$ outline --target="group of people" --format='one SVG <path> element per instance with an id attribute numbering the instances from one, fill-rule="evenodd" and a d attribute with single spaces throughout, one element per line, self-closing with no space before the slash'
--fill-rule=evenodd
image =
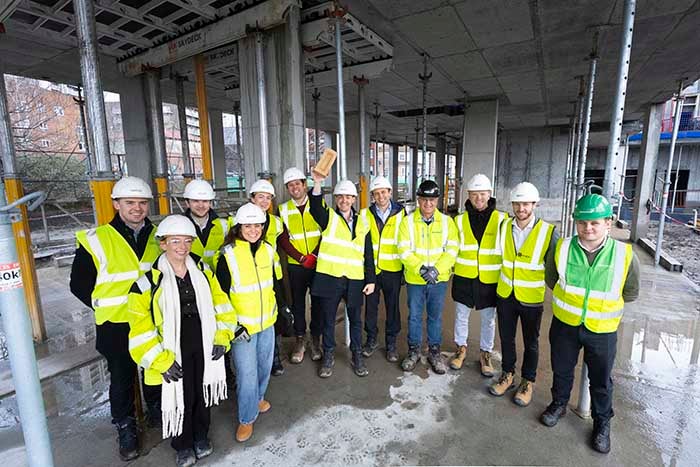
<path id="1" fill-rule="evenodd" d="M 212 208 L 215 193 L 207 181 L 193 180 L 185 186 L 186 213 L 168 216 L 156 227 L 147 218 L 152 195 L 149 185 L 136 177 L 124 177 L 115 184 L 112 195 L 116 215 L 109 224 L 77 233 L 77 251 L 71 273 L 71 291 L 96 313 L 96 349 L 105 357 L 111 377 L 109 392 L 112 420 L 117 427 L 121 459 L 130 460 L 139 455 L 134 409 L 134 386 L 137 366 L 143 368 L 143 395 L 151 424 L 162 424 L 163 438 L 171 437 L 177 466 L 190 466 L 213 451 L 208 435 L 211 407 L 227 397 L 234 367 L 238 413 L 237 441 L 244 442 L 252 436 L 255 419 L 272 408 L 264 396 L 271 376 L 283 374 L 280 335 L 295 337 L 289 361 L 299 365 L 309 351 L 311 360 L 319 362 L 318 377 L 333 376 L 337 309 L 343 301 L 350 328 L 351 367 L 359 378 L 370 374 L 364 361 L 379 349 L 378 311 L 381 293 L 385 303 L 384 355 L 389 362 L 400 362 L 397 343 L 401 328 L 400 290 L 405 282 L 408 306 L 408 351 L 399 364 L 404 371 L 413 371 L 422 357 L 424 313 L 427 321 L 427 360 L 436 374 L 448 371 L 441 352 L 443 312 L 449 280 L 456 307 L 454 325 L 455 354 L 447 363 L 456 371 L 466 362 L 470 310 L 480 312 L 479 369 L 486 378 L 496 376 L 492 355 L 497 321 L 503 355 L 501 372 L 488 389 L 493 396 L 502 396 L 515 386 L 517 324 L 520 319 L 524 348 L 521 376 L 512 400 L 522 407 L 530 404 L 537 372 L 539 335 L 546 287 L 552 288 L 552 323 L 549 333 L 553 374 L 552 401 L 539 419 L 550 427 L 565 415 L 580 349 L 588 366 L 594 424 L 591 446 L 601 453 L 610 451 L 610 420 L 613 416 L 611 371 L 615 356 L 616 332 L 626 302 L 636 299 L 639 289 L 639 266 L 630 246 L 610 238 L 612 207 L 602 195 L 588 194 L 578 200 L 574 213 L 577 236 L 558 239 L 554 226 L 535 216 L 539 190 L 528 182 L 519 183 L 511 192 L 513 217 L 497 210 L 490 179 L 479 173 L 468 181 L 465 211 L 453 219 L 437 209 L 441 189 L 433 180 L 423 180 L 416 192 L 417 208 L 411 213 L 393 199 L 391 182 L 379 175 L 369 183 L 373 204 L 358 211 L 355 206 L 358 195 L 354 182 L 341 179 L 333 189 L 334 207 L 323 201 L 323 177 L 313 172 L 313 188 L 308 189 L 306 174 L 292 167 L 282 175 L 290 200 L 278 204 L 278 215 L 271 213 L 276 190 L 268 180 L 258 180 L 249 188 L 250 202 L 240 207 L 233 218 L 219 218 Z M 281 252 L 286 256 L 286 274 L 291 296 L 288 308 L 282 281 Z M 307 342 L 307 293 L 310 297 L 310 342 Z"/>

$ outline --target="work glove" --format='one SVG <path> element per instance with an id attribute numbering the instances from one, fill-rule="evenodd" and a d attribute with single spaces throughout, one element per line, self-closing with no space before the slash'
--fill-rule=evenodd
<path id="1" fill-rule="evenodd" d="M 181 367 L 176 360 L 162 375 L 165 383 L 176 382 L 183 377 L 183 371 Z"/>
<path id="2" fill-rule="evenodd" d="M 218 360 L 225 354 L 226 350 L 225 346 L 221 345 L 215 345 L 213 346 L 212 355 L 212 360 L 216 361 L 217 360 Z"/>
<path id="3" fill-rule="evenodd" d="M 315 269 L 316 264 L 317 260 L 317 256 L 311 253 L 302 257 L 300 263 L 305 269 L 309 269 L 311 270 Z"/>
<path id="4" fill-rule="evenodd" d="M 436 284 L 439 273 L 437 269 L 433 266 L 422 266 L 420 270 L 421 277 L 424 279 L 427 284 Z"/>
<path id="5" fill-rule="evenodd" d="M 245 326 L 239 324 L 234 334 L 234 338 L 232 341 L 233 343 L 244 342 L 248 342 L 252 339 L 251 338 Z"/>
<path id="6" fill-rule="evenodd" d="M 291 310 L 288 306 L 284 305 L 279 307 L 278 310 L 277 321 L 276 319 L 275 328 L 277 333 L 283 336 L 288 337 L 292 336 L 294 331 L 294 316 Z"/>

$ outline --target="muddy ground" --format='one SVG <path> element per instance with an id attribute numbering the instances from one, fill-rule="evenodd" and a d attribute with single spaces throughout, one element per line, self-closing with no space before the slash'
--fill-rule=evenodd
<path id="1" fill-rule="evenodd" d="M 700 235 L 688 227 L 682 225 L 665 223 L 663 243 L 663 250 L 668 252 L 672 256 L 683 264 L 683 273 L 695 283 L 700 285 Z M 652 221 L 647 238 L 656 241 L 658 230 L 658 223 Z"/>

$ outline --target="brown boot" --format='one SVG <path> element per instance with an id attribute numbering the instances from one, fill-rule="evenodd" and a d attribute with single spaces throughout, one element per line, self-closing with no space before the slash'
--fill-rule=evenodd
<path id="1" fill-rule="evenodd" d="M 480 370 L 482 375 L 486 377 L 494 377 L 494 370 L 492 366 L 491 359 L 491 352 L 481 350 L 480 355 Z"/>
<path id="2" fill-rule="evenodd" d="M 518 406 L 525 407 L 529 405 L 532 400 L 533 391 L 534 387 L 534 383 L 527 380 L 523 378 L 520 383 L 518 387 L 514 396 L 513 400 Z"/>
<path id="3" fill-rule="evenodd" d="M 305 349 L 304 336 L 297 336 L 295 344 L 290 358 L 290 362 L 294 364 L 298 364 L 302 362 L 304 357 Z"/>
<path id="4" fill-rule="evenodd" d="M 454 356 L 450 362 L 450 367 L 455 370 L 459 370 L 462 367 L 467 354 L 467 345 L 462 345 L 457 348 Z"/>
<path id="5" fill-rule="evenodd" d="M 238 426 L 236 433 L 236 440 L 239 442 L 244 442 L 251 438 L 253 431 L 253 423 L 247 424 L 242 424 L 241 422 Z"/>
<path id="6" fill-rule="evenodd" d="M 320 336 L 312 336 L 311 353 L 311 357 L 312 361 L 317 361 L 321 360 L 322 356 L 321 341 Z"/>
<path id="7" fill-rule="evenodd" d="M 502 372 L 497 382 L 493 384 L 489 387 L 489 393 L 495 396 L 502 396 L 505 392 L 514 387 L 514 372 Z"/>

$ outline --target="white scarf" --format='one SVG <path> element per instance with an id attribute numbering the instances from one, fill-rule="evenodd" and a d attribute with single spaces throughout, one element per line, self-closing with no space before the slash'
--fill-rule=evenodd
<path id="1" fill-rule="evenodd" d="M 201 323 L 204 361 L 203 390 L 206 407 L 216 405 L 227 397 L 226 375 L 224 358 L 214 361 L 211 357 L 216 327 L 215 312 L 210 287 L 206 278 L 189 255 L 186 259 L 186 265 L 196 296 L 196 302 Z M 163 316 L 162 337 L 163 349 L 175 352 L 177 363 L 182 364 L 180 341 L 181 327 L 180 297 L 175 273 L 164 253 L 157 260 L 156 268 L 162 273 L 161 287 L 162 291 L 158 301 Z M 182 378 L 176 382 L 163 383 L 161 399 L 163 438 L 181 435 L 183 428 L 184 411 L 183 388 Z"/>

